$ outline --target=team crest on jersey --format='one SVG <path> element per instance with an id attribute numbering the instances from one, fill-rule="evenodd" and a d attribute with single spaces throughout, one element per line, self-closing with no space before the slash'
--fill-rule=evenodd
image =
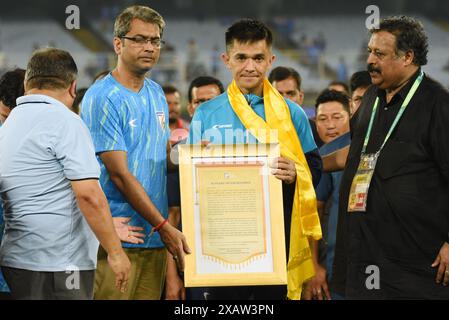
<path id="1" fill-rule="evenodd" d="M 163 131 L 164 129 L 164 132 L 166 127 L 165 118 L 165 113 L 163 112 L 156 112 L 157 117 L 160 125 Z"/>

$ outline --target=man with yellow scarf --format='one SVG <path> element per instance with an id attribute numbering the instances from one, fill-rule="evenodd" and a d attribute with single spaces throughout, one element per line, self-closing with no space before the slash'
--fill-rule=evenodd
<path id="1" fill-rule="evenodd" d="M 244 19 L 233 24 L 226 32 L 226 53 L 221 54 L 223 61 L 232 74 L 233 80 L 225 93 L 201 105 L 196 111 L 192 121 L 189 142 L 194 144 L 206 141 L 215 144 L 238 144 L 279 142 L 281 147 L 281 156 L 273 166 L 273 174 L 283 182 L 284 221 L 288 256 L 288 286 L 236 287 L 216 287 L 209 295 L 208 299 L 284 299 L 287 293 L 288 299 L 300 299 L 302 284 L 314 275 L 314 270 L 309 245 L 308 238 L 321 239 L 321 229 L 316 207 L 316 199 L 313 186 L 320 181 L 322 163 L 305 112 L 297 104 L 285 99 L 274 89 L 265 77 L 275 58 L 271 50 L 273 39 L 271 31 L 260 20 Z M 278 141 L 272 141 L 267 133 L 273 130 L 277 131 Z"/>

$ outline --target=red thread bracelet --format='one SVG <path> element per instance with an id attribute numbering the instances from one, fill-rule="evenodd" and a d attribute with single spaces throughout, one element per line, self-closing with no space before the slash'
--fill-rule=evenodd
<path id="1" fill-rule="evenodd" d="M 152 231 L 154 232 L 158 232 L 168 221 L 168 219 L 163 220 L 160 224 L 158 224 L 155 228 L 154 226 Z"/>

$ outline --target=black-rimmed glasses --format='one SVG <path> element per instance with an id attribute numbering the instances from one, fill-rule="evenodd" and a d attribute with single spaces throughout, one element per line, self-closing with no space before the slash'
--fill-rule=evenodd
<path id="1" fill-rule="evenodd" d="M 119 38 L 124 39 L 125 39 L 133 41 L 136 45 L 143 46 L 149 43 L 151 43 L 152 46 L 156 48 L 161 48 L 165 43 L 162 39 L 158 38 L 148 38 L 140 36 L 132 37 L 122 36 Z"/>

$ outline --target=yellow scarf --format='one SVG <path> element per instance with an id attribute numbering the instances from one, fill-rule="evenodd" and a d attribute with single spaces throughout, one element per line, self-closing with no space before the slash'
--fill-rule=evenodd
<path id="1" fill-rule="evenodd" d="M 316 205 L 316 197 L 312 181 L 312 177 L 296 131 L 291 119 L 289 108 L 284 99 L 277 90 L 273 88 L 267 79 L 264 80 L 263 90 L 266 121 L 259 117 L 248 104 L 234 80 L 227 89 L 227 93 L 231 106 L 243 124 L 260 143 L 272 143 L 279 142 L 282 156 L 295 162 L 297 175 L 291 222 L 291 229 L 289 255 L 287 272 L 288 284 L 288 298 L 294 300 L 300 300 L 303 282 L 313 277 L 315 273 L 312 261 L 308 237 L 312 237 L 316 240 L 320 239 L 322 235 L 320 223 Z M 270 134 L 270 130 L 277 130 L 278 141 L 274 141 Z"/>

